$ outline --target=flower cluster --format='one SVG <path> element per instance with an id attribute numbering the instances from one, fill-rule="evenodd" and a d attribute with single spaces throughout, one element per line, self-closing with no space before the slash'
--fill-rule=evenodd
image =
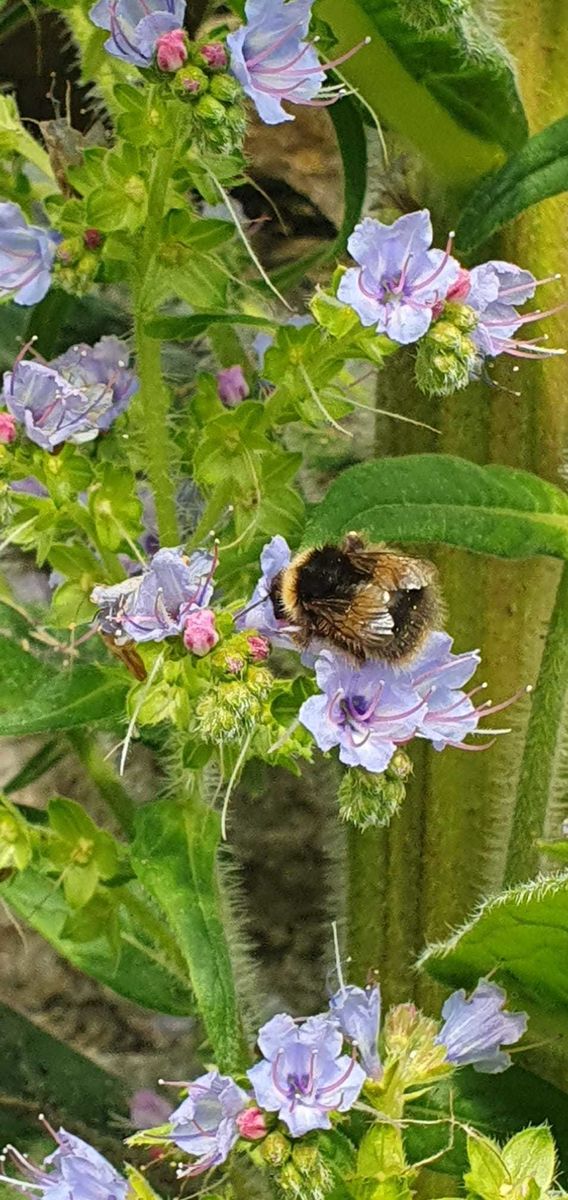
<path id="1" fill-rule="evenodd" d="M 340 761 L 351 767 L 362 767 L 371 772 L 385 772 L 398 748 L 416 736 L 429 740 L 438 752 L 449 746 L 467 750 L 482 748 L 468 745 L 463 739 L 478 732 L 479 721 L 500 711 L 516 701 L 522 692 L 499 704 L 484 703 L 476 707 L 472 698 L 486 687 L 483 683 L 467 692 L 462 689 L 481 662 L 477 651 L 453 655 L 451 636 L 442 632 L 433 632 L 428 637 L 421 650 L 407 667 L 396 667 L 384 662 L 370 661 L 359 667 L 352 665 L 340 652 L 314 647 L 316 679 L 320 692 L 304 701 L 298 719 L 312 734 L 319 748 L 326 753 L 338 745 Z M 264 548 L 261 558 L 262 574 L 247 608 L 236 617 L 238 628 L 255 628 L 275 644 L 287 649 L 294 648 L 289 623 L 276 615 L 270 596 L 270 588 L 275 578 L 290 561 L 291 553 L 284 538 L 277 536 Z M 314 661 L 314 656 L 308 652 L 307 661 Z"/>
<path id="2" fill-rule="evenodd" d="M 2 399 L 12 418 L 22 425 L 28 438 L 44 450 L 51 451 L 65 442 L 82 443 L 90 441 L 109 428 L 114 420 L 125 411 L 138 386 L 136 375 L 127 367 L 129 352 L 126 345 L 113 336 L 104 337 L 93 347 L 79 343 L 50 362 L 27 360 L 20 356 L 12 371 L 4 373 Z"/>
<path id="3" fill-rule="evenodd" d="M 484 360 L 505 353 L 518 357 L 540 357 L 564 352 L 543 347 L 541 338 L 527 341 L 513 336 L 527 323 L 551 314 L 555 309 L 520 315 L 515 307 L 532 298 L 539 283 L 548 283 L 550 279 L 537 281 L 530 272 L 498 259 L 467 270 L 451 255 L 452 235 L 444 251 L 432 248 L 433 234 L 430 214 L 426 209 L 399 217 L 390 226 L 368 217 L 358 224 L 348 240 L 348 250 L 359 266 L 345 270 L 338 287 L 337 298 L 355 311 L 364 327 L 372 327 L 400 345 L 421 342 L 416 376 L 423 389 L 435 394 L 465 386 L 479 371 Z M 444 388 L 445 375 L 452 385 Z"/>
<path id="4" fill-rule="evenodd" d="M 126 1200 L 128 1184 L 102 1155 L 80 1138 L 61 1128 L 56 1132 L 47 1127 L 57 1143 L 57 1148 L 43 1160 L 43 1168 L 36 1165 L 12 1146 L 6 1147 L 6 1154 L 23 1179 L 0 1174 L 0 1181 L 14 1188 L 21 1196 L 32 1195 L 39 1200 Z"/>
<path id="5" fill-rule="evenodd" d="M 400 1005 L 389 1013 L 381 1033 L 381 995 L 377 984 L 364 988 L 344 984 L 341 978 L 339 988 L 330 998 L 328 1011 L 299 1021 L 282 1012 L 262 1026 L 257 1040 L 261 1058 L 247 1073 L 248 1088 L 213 1069 L 191 1083 L 174 1084 L 187 1090 L 187 1096 L 170 1116 L 167 1124 L 135 1135 L 129 1140 L 134 1144 L 175 1145 L 193 1160 L 178 1166 L 178 1178 L 194 1177 L 224 1162 L 240 1138 L 251 1141 L 266 1139 L 265 1161 L 274 1163 L 278 1158 L 276 1119 L 280 1120 L 293 1140 L 315 1131 L 332 1129 L 337 1116 L 352 1109 L 366 1084 L 371 1086 L 374 1106 L 380 1111 L 380 1090 L 384 1081 L 392 1077 L 392 1068 L 400 1062 L 405 1085 L 412 1089 L 418 1082 L 431 1084 L 453 1068 L 472 1064 L 477 1071 L 500 1072 L 510 1064 L 510 1056 L 500 1047 L 515 1044 L 526 1030 L 526 1014 L 504 1012 L 506 996 L 500 987 L 481 979 L 469 1000 L 463 991 L 455 992 L 444 1005 L 441 1023 L 424 1018 L 412 1005 Z"/>
<path id="6" fill-rule="evenodd" d="M 27 223 L 19 206 L 11 202 L 0 202 L 0 300 L 11 298 L 19 305 L 34 305 L 44 297 L 50 286 L 53 266 L 59 235 L 50 230 Z"/>
<path id="7" fill-rule="evenodd" d="M 100 630 L 113 638 L 117 646 L 130 642 L 159 642 L 166 638 L 184 633 L 187 625 L 187 646 L 200 656 L 215 644 L 215 630 L 211 619 L 195 621 L 197 611 L 205 612 L 213 594 L 213 576 L 217 562 L 216 556 L 200 549 L 188 556 L 180 547 L 159 549 L 142 573 L 110 586 L 99 585 L 92 590 L 91 601 L 99 607 L 98 621 Z"/>

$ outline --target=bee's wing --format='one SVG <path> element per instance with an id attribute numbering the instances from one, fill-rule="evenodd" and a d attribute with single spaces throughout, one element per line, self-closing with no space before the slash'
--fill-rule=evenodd
<path id="1" fill-rule="evenodd" d="M 380 650 L 385 638 L 390 637 L 395 631 L 395 622 L 391 613 L 391 607 L 400 593 L 424 589 L 434 582 L 436 575 L 435 566 L 426 561 L 386 552 L 375 556 L 374 573 L 370 582 L 358 590 L 351 604 L 349 614 L 350 622 L 359 632 L 360 639 L 371 649 Z"/>

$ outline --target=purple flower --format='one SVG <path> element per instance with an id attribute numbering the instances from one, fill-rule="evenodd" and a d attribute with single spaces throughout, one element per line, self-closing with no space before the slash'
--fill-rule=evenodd
<path id="1" fill-rule="evenodd" d="M 357 1049 L 364 1070 L 367 1076 L 374 1080 L 380 1080 L 382 1076 L 382 1068 L 377 1046 L 380 1022 L 381 1006 L 380 990 L 377 984 L 363 989 L 351 984 L 340 988 L 330 999 L 329 1003 L 332 1017 L 337 1023 L 342 1033 L 353 1042 Z"/>
<path id="2" fill-rule="evenodd" d="M 58 1133 L 50 1130 L 58 1144 L 57 1149 L 43 1160 L 44 1169 L 35 1165 L 12 1146 L 6 1148 L 8 1157 L 17 1168 L 26 1183 L 8 1176 L 0 1176 L 0 1181 L 15 1188 L 20 1196 L 37 1197 L 37 1200 L 125 1200 L 128 1187 L 126 1180 L 119 1175 L 103 1156 L 81 1139 L 60 1128 Z"/>
<path id="3" fill-rule="evenodd" d="M 277 1113 L 295 1138 L 314 1130 L 331 1128 L 330 1111 L 346 1112 L 355 1104 L 365 1080 L 365 1073 L 353 1057 L 341 1053 L 343 1040 L 335 1022 L 326 1016 L 311 1017 L 299 1026 L 287 1014 L 279 1014 L 263 1026 L 259 1034 L 258 1042 L 264 1058 L 248 1072 L 257 1102 L 264 1109 Z"/>
<path id="4" fill-rule="evenodd" d="M 526 1031 L 528 1018 L 525 1012 L 510 1013 L 503 1010 L 507 999 L 505 991 L 482 978 L 468 1000 L 464 988 L 454 992 L 446 1001 L 442 1009 L 444 1023 L 435 1041 L 445 1046 L 448 1061 L 458 1066 L 473 1065 L 475 1070 L 486 1073 L 500 1073 L 511 1065 L 511 1056 L 500 1047 L 516 1043 Z"/>
<path id="5" fill-rule="evenodd" d="M 406 344 L 416 342 L 427 332 L 433 317 L 433 312 L 458 278 L 460 266 L 450 255 L 451 240 L 445 251 L 432 249 L 432 226 L 429 211 L 424 209 L 401 217 L 389 226 L 367 217 L 357 225 L 348 242 L 349 252 L 360 266 L 346 270 L 340 282 L 337 294 L 339 299 L 353 308 L 364 326 L 375 326 L 377 333 L 386 333 L 395 343 Z"/>
<path id="6" fill-rule="evenodd" d="M 249 396 L 250 392 L 243 370 L 239 363 L 230 367 L 224 368 L 217 373 L 217 386 L 219 398 L 226 407 L 233 408 Z"/>
<path id="7" fill-rule="evenodd" d="M 262 575 L 255 588 L 251 600 L 245 609 L 235 616 L 235 626 L 240 632 L 251 629 L 270 640 L 273 644 L 285 649 L 296 649 L 286 630 L 290 628 L 288 619 L 276 615 L 270 596 L 270 592 L 275 579 L 291 560 L 291 551 L 285 539 L 277 534 L 263 549 L 260 560 Z"/>
<path id="8" fill-rule="evenodd" d="M 132 65 L 144 68 L 151 65 L 159 39 L 165 34 L 180 30 L 183 25 L 186 7 L 185 0 L 98 0 L 89 13 L 91 21 L 98 27 L 110 32 L 110 36 L 105 43 L 106 50 L 114 56 Z"/>
<path id="9" fill-rule="evenodd" d="M 83 344 L 74 346 L 49 364 L 39 361 L 18 360 L 12 371 L 4 374 L 2 397 L 12 415 L 24 425 L 27 436 L 44 450 L 50 451 L 63 442 L 83 443 L 94 439 L 101 430 L 106 430 L 125 409 L 139 386 L 135 374 L 127 368 L 128 348 L 115 337 L 103 337 L 93 348 Z"/>
<path id="10" fill-rule="evenodd" d="M 169 1121 L 172 1110 L 172 1105 L 168 1100 L 149 1089 L 142 1089 L 135 1092 L 130 1099 L 129 1112 L 130 1120 L 134 1128 L 141 1130 L 159 1126 Z"/>
<path id="11" fill-rule="evenodd" d="M 182 633 L 189 614 L 196 608 L 207 607 L 213 593 L 212 577 L 217 564 L 216 557 L 201 549 L 188 556 L 181 547 L 159 549 L 143 573 L 110 586 L 97 585 L 91 593 L 91 601 L 99 607 L 99 626 L 101 631 L 114 637 L 115 642 L 120 645 L 130 640 L 137 642 L 158 641 Z"/>
<path id="12" fill-rule="evenodd" d="M 478 316 L 478 324 L 470 335 L 483 357 L 495 357 L 502 353 L 507 353 L 515 357 L 536 358 L 562 354 L 563 350 L 550 349 L 540 344 L 541 338 L 531 340 L 515 339 L 513 335 L 525 324 L 553 314 L 559 309 L 540 310 L 524 315 L 519 314 L 515 306 L 523 304 L 534 296 L 537 286 L 560 278 L 556 276 L 537 281 L 532 273 L 513 264 L 499 260 L 493 260 L 476 267 L 467 273 L 469 286 L 467 292 L 462 296 L 463 300 Z"/>
<path id="13" fill-rule="evenodd" d="M 528 688 L 522 689 L 512 697 L 496 705 L 486 702 L 476 708 L 472 701 L 473 696 L 486 689 L 486 684 L 479 685 L 466 693 L 461 686 L 470 679 L 481 661 L 478 650 L 456 655 L 451 653 L 453 640 L 447 633 L 435 632 L 430 635 L 421 652 L 406 671 L 416 692 L 424 698 L 426 707 L 417 724 L 417 735 L 430 740 L 436 750 L 442 750 L 448 745 L 467 750 L 482 749 L 464 744 L 464 738 L 469 734 L 478 732 L 478 724 L 482 718 L 500 712 L 532 689 Z M 503 734 L 509 730 L 486 731 Z"/>
<path id="14" fill-rule="evenodd" d="M 412 738 L 426 712 L 426 703 L 403 673 L 397 675 L 392 668 L 376 662 L 369 662 L 355 669 L 343 657 L 324 650 L 316 661 L 316 679 L 323 694 L 310 697 L 301 705 L 299 720 L 312 734 L 321 750 L 328 751 L 338 744 L 340 761 L 351 766 L 360 766 L 371 772 L 381 772 L 386 769 L 398 745 Z"/>
<path id="15" fill-rule="evenodd" d="M 197 1161 L 189 1166 L 178 1170 L 178 1178 L 195 1176 L 224 1162 L 239 1136 L 237 1117 L 247 1107 L 249 1097 L 230 1077 L 220 1075 L 215 1069 L 187 1085 L 189 1095 L 171 1115 L 170 1122 L 172 1127 L 168 1139 L 186 1153 L 196 1157 Z"/>
<path id="16" fill-rule="evenodd" d="M 11 298 L 19 305 L 34 305 L 44 297 L 50 286 L 55 251 L 60 235 L 34 225 L 28 225 L 19 206 L 10 202 L 0 202 L 0 300 Z"/>
<path id="17" fill-rule="evenodd" d="M 307 38 L 313 0 L 248 0 L 245 6 L 246 23 L 228 36 L 227 41 L 231 56 L 230 69 L 255 105 L 260 118 L 267 124 L 277 124 L 295 119 L 282 106 L 282 101 L 314 106 L 328 105 L 344 95 L 344 88 L 337 86 L 323 88 L 326 71 L 343 62 L 364 45 L 369 39 L 332 62 L 320 63 L 316 50 Z"/>

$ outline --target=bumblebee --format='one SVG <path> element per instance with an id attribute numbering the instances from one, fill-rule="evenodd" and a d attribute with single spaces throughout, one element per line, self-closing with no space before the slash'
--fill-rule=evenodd
<path id="1" fill-rule="evenodd" d="M 313 642 L 341 651 L 361 664 L 367 660 L 381 660 L 394 664 L 405 664 L 416 655 L 429 632 L 438 625 L 443 613 L 435 566 L 428 561 L 407 556 L 391 548 L 368 544 L 358 533 L 349 533 L 339 545 L 327 544 L 301 552 L 273 579 L 270 594 L 276 617 L 287 620 L 291 627 L 291 636 L 303 650 Z"/>

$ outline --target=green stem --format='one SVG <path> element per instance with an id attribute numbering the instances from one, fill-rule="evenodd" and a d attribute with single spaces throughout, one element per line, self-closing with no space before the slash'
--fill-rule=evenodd
<path id="1" fill-rule="evenodd" d="M 177 545 L 179 539 L 175 502 L 175 478 L 172 468 L 174 457 L 170 445 L 168 425 L 169 396 L 163 380 L 161 366 L 161 345 L 159 341 L 149 337 L 145 331 L 146 323 L 153 314 L 152 289 L 160 240 L 161 227 L 176 148 L 176 137 L 169 146 L 161 148 L 156 152 L 149 183 L 148 213 L 140 255 L 141 270 L 136 275 L 133 283 L 135 304 L 135 337 L 137 357 L 137 371 L 140 383 L 135 409 L 145 444 L 147 472 L 155 503 L 159 538 L 163 546 Z"/>
<path id="2" fill-rule="evenodd" d="M 135 812 L 135 806 L 130 796 L 122 784 L 114 768 L 103 758 L 95 737 L 81 730 L 68 731 L 67 738 L 121 828 L 128 836 L 132 835 Z"/>
<path id="3" fill-rule="evenodd" d="M 537 871 L 539 857 L 535 839 L 542 836 L 560 748 L 560 735 L 565 708 L 568 683 L 568 564 L 563 570 L 549 627 L 531 712 L 522 762 L 508 853 L 505 880 L 506 884 L 514 884 L 529 878 Z"/>

